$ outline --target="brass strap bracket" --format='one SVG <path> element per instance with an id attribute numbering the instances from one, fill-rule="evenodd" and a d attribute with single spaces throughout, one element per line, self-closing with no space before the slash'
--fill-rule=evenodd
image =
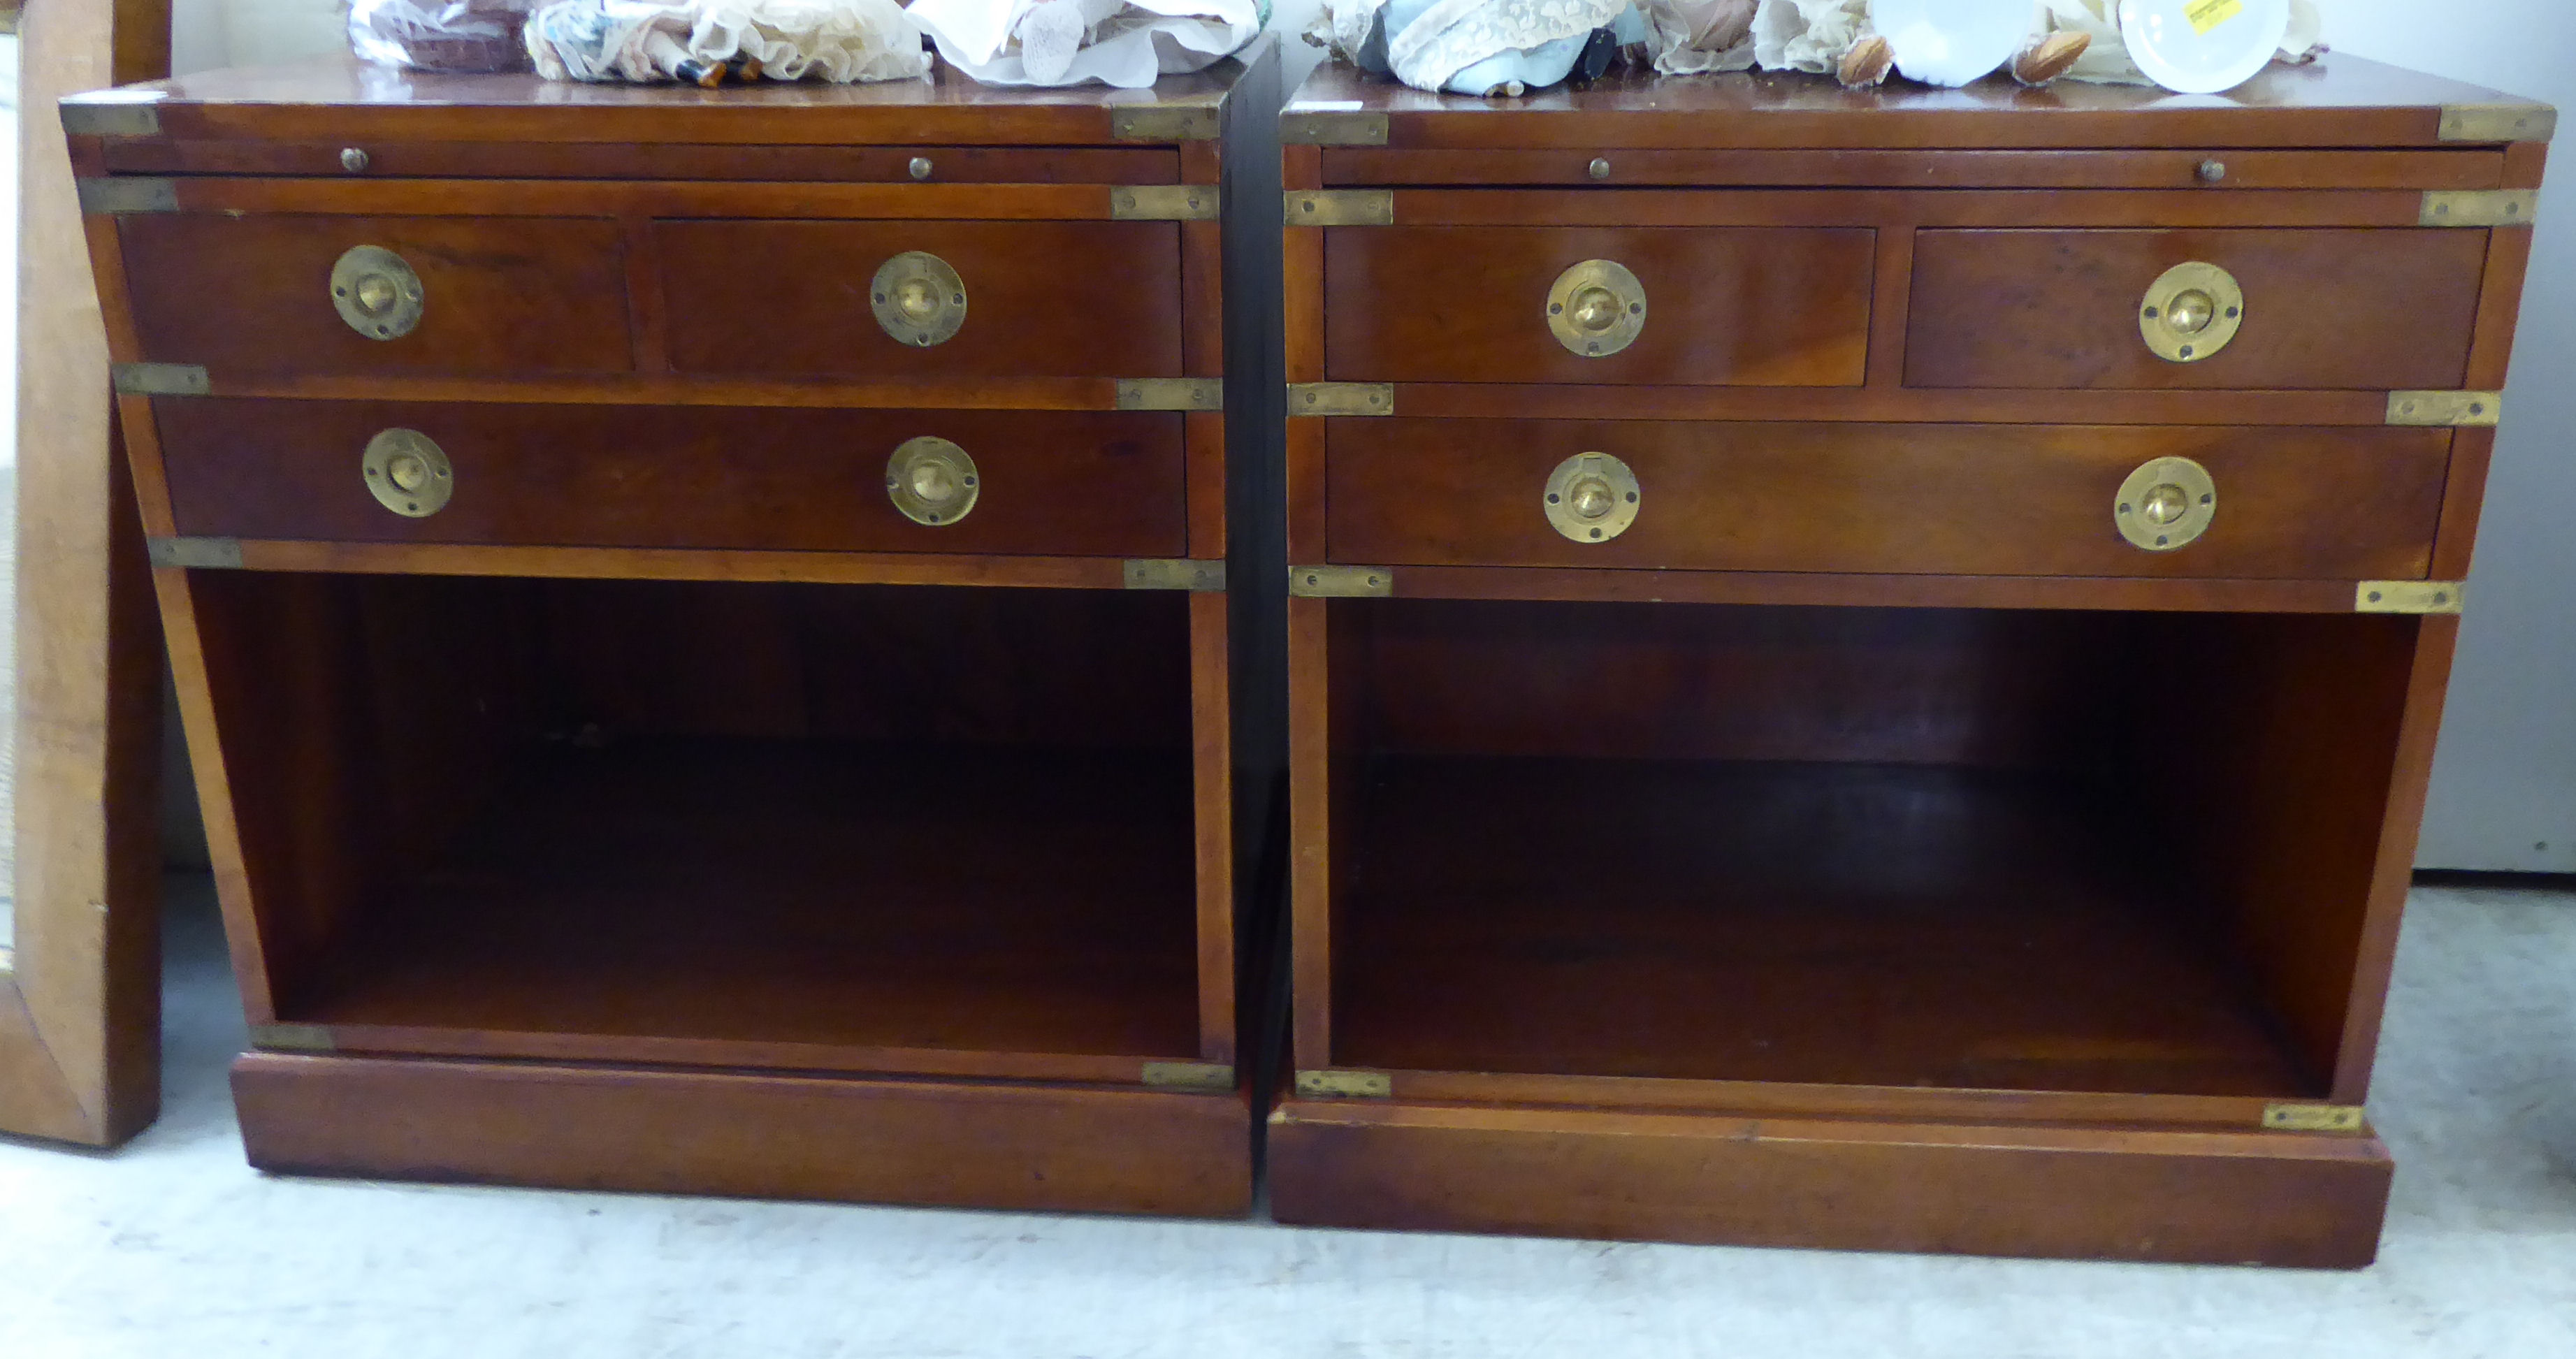
<path id="1" fill-rule="evenodd" d="M 1393 594 L 1394 574 L 1390 568 L 1381 567 L 1316 565 L 1290 568 L 1290 593 L 1291 597 L 1310 598 L 1387 597 Z"/>
<path id="2" fill-rule="evenodd" d="M 1228 1064 L 1199 1062 L 1161 1061 L 1144 1063 L 1141 1080 L 1146 1086 L 1167 1089 L 1231 1092 L 1237 1084 L 1235 1067 Z"/>
<path id="3" fill-rule="evenodd" d="M 166 178 L 146 177 L 107 177 L 76 179 L 76 194 L 82 213 L 94 215 L 126 215 L 176 212 L 178 208 L 175 181 Z"/>
<path id="4" fill-rule="evenodd" d="M 2364 1128 L 2363 1107 L 2315 1103 L 2271 1103 L 2266 1105 L 2262 1117 L 2262 1126 L 2267 1129 L 2314 1132 L 2358 1132 Z"/>
<path id="5" fill-rule="evenodd" d="M 1124 411 L 1168 411 L 1215 412 L 1224 410 L 1224 386 L 1221 378 L 1141 378 L 1117 380 L 1116 409 Z"/>
<path id="6" fill-rule="evenodd" d="M 249 1036 L 253 1047 L 264 1050 L 327 1053 L 337 1051 L 331 1029 L 323 1026 L 299 1024 L 252 1025 Z"/>
<path id="7" fill-rule="evenodd" d="M 1387 114 L 1344 110 L 1292 110 L 1282 113 L 1279 128 L 1280 140 L 1286 144 L 1337 146 L 1386 146 L 1389 140 L 1390 122 Z"/>
<path id="8" fill-rule="evenodd" d="M 210 379 L 203 366 L 161 363 L 116 363 L 111 365 L 112 389 L 119 395 L 174 396 L 202 396 L 210 393 Z"/>
<path id="9" fill-rule="evenodd" d="M 2529 226 L 2536 220 L 2537 190 L 2516 189 L 2512 190 L 2432 191 L 2423 194 L 2418 225 L 2430 227 L 2468 227 Z"/>
<path id="10" fill-rule="evenodd" d="M 65 134 L 73 136 L 152 136 L 160 134 L 159 114 L 153 102 L 162 97 L 159 91 L 103 91 L 61 101 L 57 108 Z"/>
<path id="11" fill-rule="evenodd" d="M 2501 393 L 2490 391 L 2397 391 L 2389 394 L 2385 423 L 2394 426 L 2451 427 L 2494 427 L 2500 422 Z"/>
<path id="12" fill-rule="evenodd" d="M 1122 563 L 1124 588 L 1131 590 L 1178 590 L 1196 592 L 1223 592 L 1226 587 L 1226 563 L 1221 560 L 1175 559 L 1128 559 Z"/>
<path id="13" fill-rule="evenodd" d="M 2491 143 L 2522 142 L 2548 142 L 2552 138 L 2557 120 L 2557 109 L 2547 104 L 2535 102 L 2451 104 L 2442 108 L 2437 135 L 2439 141 Z"/>
<path id="14" fill-rule="evenodd" d="M 1309 190 L 1287 191 L 1284 196 L 1284 222 L 1291 227 L 1385 226 L 1394 224 L 1394 192 L 1386 189 L 1361 189 L 1357 190 Z"/>
<path id="15" fill-rule="evenodd" d="M 1150 185 L 1114 187 L 1111 196 L 1111 219 L 1116 220 L 1173 220 L 1182 221 L 1215 220 L 1219 214 L 1219 189 L 1209 185 Z"/>
<path id="16" fill-rule="evenodd" d="M 1294 1079 L 1295 1092 L 1304 1096 L 1342 1098 L 1385 1098 L 1391 1096 L 1391 1078 L 1387 1073 L 1345 1070 L 1313 1069 L 1296 1071 Z"/>
<path id="17" fill-rule="evenodd" d="M 1288 384 L 1288 414 L 1293 417 L 1389 416 L 1394 413 L 1393 384 L 1376 383 L 1318 382 Z"/>
<path id="18" fill-rule="evenodd" d="M 148 540 L 148 555 L 152 566 L 212 569 L 239 569 L 244 565 L 239 539 L 224 537 L 156 537 Z"/>
<path id="19" fill-rule="evenodd" d="M 1197 100 L 1179 100 L 1114 107 L 1111 111 L 1111 136 L 1113 140 L 1150 142 L 1212 140 L 1221 136 L 1221 119 L 1216 95 Z"/>
<path id="20" fill-rule="evenodd" d="M 2460 581 L 2362 581 L 2356 586 L 2355 611 L 2361 613 L 2407 614 L 2462 614 L 2465 601 L 2465 583 Z"/>

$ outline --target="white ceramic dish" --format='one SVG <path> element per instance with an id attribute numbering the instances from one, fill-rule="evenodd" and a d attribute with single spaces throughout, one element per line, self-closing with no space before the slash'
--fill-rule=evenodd
<path id="1" fill-rule="evenodd" d="M 2120 0 L 2119 15 L 2122 34 L 2132 60 L 2155 83 L 2179 93 L 2215 93 L 2228 90 L 2251 78 L 2270 62 L 2287 33 L 2290 17 L 2290 0 Z"/>
<path id="2" fill-rule="evenodd" d="M 1997 70 L 2015 55 L 2030 35 L 2033 10 L 2031 0 L 1873 0 L 1871 17 L 1874 28 L 1890 42 L 1899 74 L 1921 83 L 1944 86 L 1965 85 Z"/>

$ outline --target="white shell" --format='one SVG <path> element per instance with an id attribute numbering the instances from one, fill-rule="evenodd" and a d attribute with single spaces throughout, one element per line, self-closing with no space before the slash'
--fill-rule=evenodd
<path id="1" fill-rule="evenodd" d="M 2239 7 L 2203 32 L 2196 29 L 2186 13 L 2209 0 L 2121 0 L 2119 12 L 2122 34 L 2132 60 L 2157 84 L 2179 93 L 2218 93 L 2244 83 L 2269 63 L 2287 35 L 2290 19 L 2290 0 L 2232 0 Z"/>
<path id="2" fill-rule="evenodd" d="M 1873 0 L 1872 24 L 1893 48 L 1897 69 L 1905 77 L 1925 84 L 1949 86 L 1965 85 L 1998 70 L 2020 50 L 2031 32 L 2032 0 Z"/>

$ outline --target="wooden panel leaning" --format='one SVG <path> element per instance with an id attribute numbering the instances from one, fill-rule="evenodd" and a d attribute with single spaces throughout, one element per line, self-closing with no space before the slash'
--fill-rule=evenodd
<path id="1" fill-rule="evenodd" d="M 1284 112 L 1293 973 L 1288 1072 L 1270 1093 L 1272 1206 L 1285 1222 L 1809 1246 L 2354 1267 L 2374 1258 L 2392 1167 L 2363 1110 L 2550 127 L 2547 108 L 2337 55 L 2206 100 L 2100 86 L 1843 92 L 1827 80 L 1623 76 L 1507 101 L 1425 95 L 1324 67 Z"/>
<path id="2" fill-rule="evenodd" d="M 1227 327 L 1217 263 L 1241 230 L 1275 255 L 1275 188 L 1248 229 L 1223 200 L 1228 155 L 1273 159 L 1278 60 L 1268 45 L 1146 93 L 1006 92 L 955 77 L 877 87 L 605 92 L 514 77 L 418 77 L 388 88 L 341 63 L 197 76 L 66 104 L 135 476 L 254 1050 L 234 1071 L 249 1159 L 277 1171 L 1027 1208 L 1232 1215 L 1251 1202 L 1251 1069 L 1238 1055 L 1236 730 L 1241 726 L 1228 576 L 1230 481 L 1274 456 L 1259 346 Z"/>

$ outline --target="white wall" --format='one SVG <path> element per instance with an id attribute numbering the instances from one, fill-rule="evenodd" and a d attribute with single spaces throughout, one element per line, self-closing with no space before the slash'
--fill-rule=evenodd
<path id="1" fill-rule="evenodd" d="M 2566 114 L 2551 181 L 2544 190 L 2501 433 L 2486 502 L 2465 622 L 2418 860 L 2425 866 L 2576 873 L 2576 456 L 2576 156 L 2576 8 L 2558 0 L 2326 0 L 2329 43 L 2341 50 L 2552 102 Z"/>

